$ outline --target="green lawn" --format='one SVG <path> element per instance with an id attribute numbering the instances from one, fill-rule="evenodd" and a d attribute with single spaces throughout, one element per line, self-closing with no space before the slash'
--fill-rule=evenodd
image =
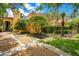
<path id="1" fill-rule="evenodd" d="M 41 42 L 48 44 L 52 46 L 54 46 L 65 52 L 69 53 L 71 55 L 75 56 L 79 56 L 79 40 L 70 40 L 66 39 L 68 40 L 62 39 L 55 39 L 54 41 L 52 37 L 51 39 L 53 40 L 41 40 Z"/>
<path id="2" fill-rule="evenodd" d="M 78 40 L 79 40 L 79 34 L 77 34 L 72 37 Z"/>

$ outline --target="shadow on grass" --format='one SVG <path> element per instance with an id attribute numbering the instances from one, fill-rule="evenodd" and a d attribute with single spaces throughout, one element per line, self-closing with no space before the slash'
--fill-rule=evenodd
<path id="1" fill-rule="evenodd" d="M 54 46 L 65 52 L 69 53 L 71 55 L 75 56 L 79 56 L 79 40 L 70 40 L 66 39 L 68 40 L 60 39 L 55 39 L 57 40 L 48 41 L 44 41 L 42 40 L 41 42 L 48 44 L 52 46 Z"/>

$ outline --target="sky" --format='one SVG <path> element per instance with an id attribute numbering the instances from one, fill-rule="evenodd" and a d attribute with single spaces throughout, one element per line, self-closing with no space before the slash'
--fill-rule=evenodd
<path id="1" fill-rule="evenodd" d="M 35 9 L 41 5 L 38 3 L 27 3 L 23 5 L 26 7 L 24 8 L 20 5 L 19 4 L 15 5 L 16 9 L 17 9 L 25 16 L 26 16 L 31 12 L 37 10 Z M 66 3 L 64 3 L 60 8 L 59 6 L 59 11 L 60 13 L 64 11 L 67 15 L 70 15 L 71 14 L 73 10 L 73 6 L 70 6 Z M 48 9 L 46 7 L 42 7 L 44 8 L 40 11 L 37 11 L 37 13 L 46 13 Z M 7 9 L 7 12 L 9 17 L 13 17 L 13 13 L 11 9 Z M 52 11 L 53 11 L 53 10 L 52 9 Z M 50 12 L 50 11 L 49 10 L 49 12 Z"/>

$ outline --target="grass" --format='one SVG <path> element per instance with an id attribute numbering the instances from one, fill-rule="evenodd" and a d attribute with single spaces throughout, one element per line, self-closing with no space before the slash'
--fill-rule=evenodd
<path id="1" fill-rule="evenodd" d="M 72 37 L 78 39 L 79 39 L 79 34 L 77 34 Z"/>
<path id="2" fill-rule="evenodd" d="M 41 42 L 48 44 L 52 46 L 54 46 L 65 52 L 69 53 L 71 55 L 75 56 L 79 56 L 79 40 L 70 40 L 66 39 L 68 40 L 62 39 L 61 38 L 59 39 L 55 38 L 57 39 L 52 40 L 54 39 L 50 40 L 41 40 Z"/>

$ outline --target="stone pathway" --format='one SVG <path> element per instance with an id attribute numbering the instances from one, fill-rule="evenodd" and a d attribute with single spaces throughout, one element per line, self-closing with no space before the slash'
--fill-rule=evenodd
<path id="1" fill-rule="evenodd" d="M 15 54 L 13 53 L 17 53 L 17 52 L 28 48 L 28 46 L 22 43 L 16 38 L 12 35 L 11 36 L 15 41 L 16 39 L 16 41 L 19 45 L 16 47 L 11 49 L 4 53 L 4 56 L 9 56 Z"/>
<path id="2" fill-rule="evenodd" d="M 10 39 L 12 38 L 12 40 L 15 40 L 19 45 L 15 47 L 14 47 L 6 51 L 2 51 L 0 52 L 0 55 L 7 56 L 11 55 L 28 47 L 26 46 L 17 39 L 15 38 L 14 35 L 11 34 L 7 34 L 5 33 L 5 34 L 3 34 L 3 37 L 2 36 L 0 42 L 3 41 L 3 43 L 2 44 L 5 44 L 4 42 L 8 43 L 6 40 L 10 38 Z M 5 41 L 4 38 L 6 39 Z M 7 49 L 5 48 L 5 49 Z M 5 35 L 6 34 L 6 35 Z M 4 40 L 4 41 L 3 40 Z"/>
<path id="3" fill-rule="evenodd" d="M 15 35 L 10 33 L 6 33 L 4 34 L 3 35 L 0 39 L 2 40 L 4 38 L 10 37 L 18 43 L 18 45 L 17 46 L 10 49 L 4 52 L 1 51 L 0 54 L 2 56 L 56 56 L 60 55 L 51 50 L 47 48 L 45 48 L 43 44 L 39 42 L 38 41 L 36 38 L 31 37 L 24 35 Z M 5 34 L 6 34 L 6 35 L 5 36 Z M 55 49 L 54 48 L 54 50 L 55 50 Z M 65 53 L 65 55 L 66 55 L 66 54 Z"/>

